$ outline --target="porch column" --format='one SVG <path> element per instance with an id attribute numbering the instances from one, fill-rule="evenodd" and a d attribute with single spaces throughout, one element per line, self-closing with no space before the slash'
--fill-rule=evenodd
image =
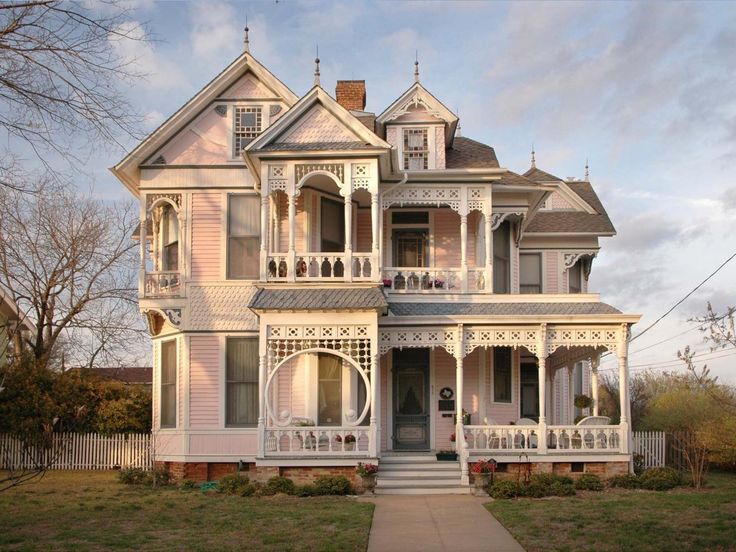
<path id="1" fill-rule="evenodd" d="M 464 372 L 463 363 L 462 349 L 461 345 L 456 353 L 456 425 L 455 430 L 457 451 L 461 467 L 461 482 L 465 485 L 469 484 L 468 467 L 466 455 L 463 416 L 463 394 L 464 392 L 463 385 Z M 463 330 L 460 330 L 461 335 Z"/>
<path id="2" fill-rule="evenodd" d="M 288 208 L 289 230 L 289 240 L 287 276 L 288 280 L 292 282 L 295 281 L 296 273 L 295 269 L 296 259 L 295 245 L 296 231 L 296 194 L 288 194 Z"/>
<path id="3" fill-rule="evenodd" d="M 547 329 L 546 324 L 541 324 L 537 346 L 538 372 L 539 413 L 538 430 L 538 439 L 537 450 L 539 454 L 546 454 L 547 450 L 547 429 L 546 406 L 546 388 L 547 378 L 546 365 L 547 349 L 546 345 L 547 339 Z"/>
<path id="4" fill-rule="evenodd" d="M 620 407 L 620 420 L 621 440 L 620 442 L 621 452 L 628 453 L 629 449 L 630 425 L 629 414 L 630 414 L 629 391 L 627 355 L 628 349 L 628 327 L 622 329 L 622 336 L 620 341 L 618 353 L 619 381 Z"/>
<path id="5" fill-rule="evenodd" d="M 265 454 L 265 432 L 266 418 L 265 395 L 265 387 L 267 376 L 267 354 L 262 350 L 259 359 L 259 406 L 258 429 L 258 457 L 263 458 Z"/>
<path id="6" fill-rule="evenodd" d="M 379 223 L 380 219 L 379 200 L 379 194 L 377 192 L 371 194 L 371 212 L 372 234 L 372 246 L 371 269 L 371 275 L 374 282 L 381 282 L 381 270 L 379 256 Z"/>
<path id="7" fill-rule="evenodd" d="M 461 234 L 461 269 L 462 291 L 467 292 L 469 287 L 468 277 L 467 254 L 467 234 L 468 236 L 467 220 L 468 214 L 461 214 L 461 224 L 460 228 Z"/>
<path id="8" fill-rule="evenodd" d="M 591 364 L 591 392 L 593 404 L 592 416 L 598 416 L 599 412 L 598 369 L 599 364 L 600 360 L 598 356 L 590 360 Z"/>
<path id="9" fill-rule="evenodd" d="M 374 458 L 378 457 L 378 451 L 380 448 L 380 435 L 378 429 L 378 414 L 380 411 L 378 401 L 378 391 L 380 384 L 380 358 L 377 352 L 371 356 L 371 371 L 370 375 L 371 395 L 371 410 L 370 417 L 371 439 L 369 451 L 370 456 Z"/>
<path id="10" fill-rule="evenodd" d="M 574 365 L 567 365 L 568 387 L 568 394 L 567 409 L 569 422 L 569 425 L 574 425 L 575 412 L 574 399 Z"/>
<path id="11" fill-rule="evenodd" d="M 147 209 L 146 211 L 147 198 L 145 194 L 143 194 L 140 201 L 141 201 L 139 211 L 140 225 L 139 229 L 140 249 L 139 288 L 138 293 L 139 298 L 144 297 L 145 291 L 145 261 L 147 237 Z"/>
<path id="12" fill-rule="evenodd" d="M 492 223 L 492 216 L 491 212 L 484 213 L 484 214 L 485 264 L 485 293 L 493 293 L 493 275 L 492 271 L 493 257 L 493 246 Z M 490 211 L 490 206 L 487 210 Z"/>
<path id="13" fill-rule="evenodd" d="M 345 281 L 349 282 L 352 281 L 353 274 L 352 259 L 352 206 L 351 195 L 349 192 L 344 199 L 344 211 L 345 233 L 345 238 L 344 275 Z"/>
<path id="14" fill-rule="evenodd" d="M 268 274 L 268 263 L 269 235 L 270 231 L 269 216 L 270 201 L 269 196 L 266 190 L 262 190 L 261 201 L 261 232 L 260 255 L 260 269 L 261 281 L 266 281 Z M 263 186 L 267 186 L 267 184 L 263 184 Z"/>

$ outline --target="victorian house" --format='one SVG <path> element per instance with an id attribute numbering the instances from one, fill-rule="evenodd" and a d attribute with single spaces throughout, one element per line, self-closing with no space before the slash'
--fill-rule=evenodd
<path id="1" fill-rule="evenodd" d="M 536 471 L 616 473 L 627 471 L 631 459 L 626 342 L 637 315 L 623 314 L 588 289 L 588 278 L 602 238 L 616 232 L 591 184 L 586 180 L 563 180 L 533 165 L 521 175 L 503 167 L 492 147 L 460 135 L 458 118 L 419 81 L 418 64 L 410 86 L 378 115 L 366 111 L 365 81 L 338 81 L 334 97 L 320 85 L 318 61 L 313 88 L 300 98 L 246 50 L 111 170 L 140 202 L 140 308 L 147 318 L 153 344 L 155 459 L 181 476 L 212 479 L 239 466 L 260 477 L 276 474 L 302 478 L 327 472 L 350 474 L 359 461 L 379 464 L 379 492 L 464 492 L 472 463 L 493 456 L 501 472 L 522 464 Z M 605 351 L 618 357 L 622 417 L 614 423 L 597 413 L 597 363 Z M 458 452 L 455 462 L 437 462 L 434 454 L 444 449 Z M 575 395 L 590 395 L 593 403 L 583 410 L 574 406 Z"/>

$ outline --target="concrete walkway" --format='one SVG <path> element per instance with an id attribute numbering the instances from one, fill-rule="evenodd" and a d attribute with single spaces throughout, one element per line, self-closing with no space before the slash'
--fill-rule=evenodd
<path id="1" fill-rule="evenodd" d="M 368 552 L 441 552 L 445 551 L 460 552 L 479 552 L 483 551 L 506 552 L 525 552 L 512 536 L 482 505 L 490 499 L 463 495 L 383 495 L 365 499 L 375 503 L 376 507 L 369 539 Z"/>

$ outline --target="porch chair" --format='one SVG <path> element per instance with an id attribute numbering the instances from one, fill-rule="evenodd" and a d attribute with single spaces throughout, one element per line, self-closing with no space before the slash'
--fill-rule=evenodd
<path id="1" fill-rule="evenodd" d="M 587 426 L 610 425 L 611 417 L 604 416 L 587 416 L 579 421 L 576 425 L 579 426 Z"/>

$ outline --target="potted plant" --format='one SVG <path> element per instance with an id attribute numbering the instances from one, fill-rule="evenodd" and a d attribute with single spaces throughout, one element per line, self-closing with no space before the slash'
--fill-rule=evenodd
<path id="1" fill-rule="evenodd" d="M 482 492 L 488 485 L 490 480 L 491 484 L 497 463 L 493 458 L 488 460 L 481 460 L 473 464 L 471 471 L 474 476 L 474 485 L 477 492 Z"/>
<path id="2" fill-rule="evenodd" d="M 353 434 L 347 434 L 344 438 L 344 451 L 350 451 L 354 450 L 355 446 L 356 439 Z M 337 435 L 335 439 L 337 443 L 343 443 L 343 436 Z"/>
<path id="3" fill-rule="evenodd" d="M 362 478 L 362 486 L 364 490 L 373 493 L 376 485 L 376 478 L 378 469 L 377 465 L 368 463 L 364 464 L 359 462 L 356 468 L 356 473 Z"/>
<path id="4" fill-rule="evenodd" d="M 593 401 L 591 397 L 586 395 L 582 394 L 580 395 L 576 395 L 574 399 L 574 405 L 581 410 L 592 406 Z"/>
<path id="5" fill-rule="evenodd" d="M 471 414 L 464 409 L 463 409 L 462 413 L 462 417 L 463 425 L 471 425 Z M 456 425 L 457 421 L 457 416 L 455 413 L 454 418 L 454 422 Z"/>
<path id="6" fill-rule="evenodd" d="M 438 461 L 456 461 L 458 457 L 458 453 L 453 450 L 441 450 L 436 453 L 436 457 Z"/>

